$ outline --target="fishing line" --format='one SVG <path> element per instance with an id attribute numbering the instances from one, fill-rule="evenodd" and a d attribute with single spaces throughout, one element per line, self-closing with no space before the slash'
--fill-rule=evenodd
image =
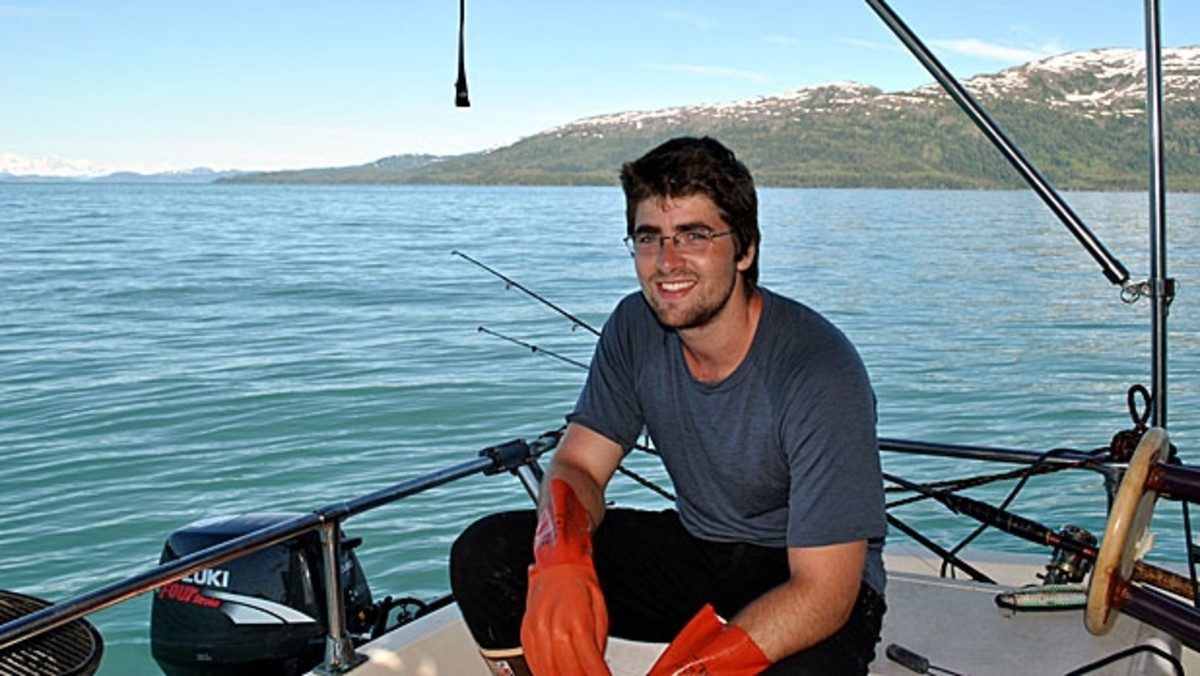
<path id="1" fill-rule="evenodd" d="M 514 287 L 552 309 L 559 314 L 573 322 L 573 327 L 582 327 L 599 337 L 600 332 L 583 320 L 505 275 L 455 249 L 451 253 L 462 258 L 504 281 L 508 287 Z M 480 325 L 478 331 L 507 341 L 528 349 L 535 353 L 540 353 L 586 370 L 590 367 L 576 360 L 566 357 L 524 341 L 504 335 Z M 616 468 L 619 472 L 650 490 L 671 501 L 675 501 L 676 497 L 668 491 L 621 464 Z M 637 444 L 632 448 L 658 456 L 657 452 L 646 444 Z"/>
<path id="2" fill-rule="evenodd" d="M 1044 462 L 1053 455 L 1080 452 L 1073 449 L 1055 449 L 1044 454 L 1033 464 L 1026 468 L 992 475 L 987 475 L 923 484 L 920 489 L 914 489 L 909 482 L 898 482 L 898 488 L 886 488 L 884 492 L 898 490 L 913 490 L 917 495 L 887 503 L 886 508 L 890 509 L 933 498 L 947 504 L 939 495 L 950 495 L 957 491 L 1011 478 L 1021 479 L 999 508 L 992 508 L 1001 511 L 1008 506 L 1031 476 L 1094 465 L 1095 460 L 1081 460 L 1065 465 L 1049 465 Z M 939 546 L 931 547 L 924 536 L 915 539 L 939 556 L 942 560 L 940 575 L 946 577 L 950 566 L 961 569 L 974 577 L 975 575 L 957 554 L 986 530 L 989 524 L 985 521 L 957 545 L 948 551 Z M 1091 455 L 1102 453 L 1106 448 L 1092 450 Z M 913 535 L 901 527 L 906 534 Z"/>
<path id="3" fill-rule="evenodd" d="M 676 501 L 676 497 L 671 493 L 651 481 L 628 469 L 622 464 L 617 467 L 618 471 L 642 486 L 656 493 L 670 501 Z M 647 450 L 647 449 L 639 447 L 634 447 L 640 450 Z"/>
<path id="4" fill-rule="evenodd" d="M 515 287 L 573 322 L 575 326 L 583 327 L 599 337 L 599 332 L 587 323 L 512 279 L 459 251 L 452 251 L 452 255 L 458 256 L 472 263 L 504 281 L 507 286 Z M 587 370 L 589 365 L 535 345 L 481 326 L 476 331 L 501 339 L 528 349 L 532 352 L 543 354 L 580 368 Z M 676 497 L 672 493 L 621 464 L 616 469 L 622 474 L 670 501 L 675 501 Z M 658 452 L 646 444 L 637 444 L 632 448 L 657 456 Z"/>
<path id="5" fill-rule="evenodd" d="M 1095 464 L 1095 460 L 1081 460 L 1070 464 L 1033 466 L 989 475 L 981 475 L 923 483 L 926 488 L 948 492 L 956 492 L 1000 481 L 1022 477 L 1028 473 L 1037 474 L 1048 474 L 1060 471 L 1089 467 Z M 887 503 L 886 507 L 890 509 L 931 499 L 933 495 L 918 492 L 914 495 Z M 912 492 L 907 488 L 901 486 L 885 487 L 885 492 Z M 1082 454 L 1084 452 L 1071 450 L 1072 453 Z M 1103 452 L 1103 448 L 1093 452 Z"/>
<path id="6" fill-rule="evenodd" d="M 451 254 L 460 257 L 477 266 L 505 282 L 507 287 L 514 287 L 571 321 L 575 327 L 582 327 L 599 337 L 600 332 L 586 322 L 512 279 L 477 260 L 455 249 Z"/>
<path id="7" fill-rule="evenodd" d="M 1015 499 L 1019 493 L 1034 474 L 1034 470 L 1044 466 L 1049 458 L 1071 452 L 1071 449 L 1051 449 L 1044 453 L 1028 468 L 1023 472 L 1021 477 L 1005 499 L 996 509 L 1006 511 L 1008 507 Z M 955 556 L 971 542 L 988 529 L 989 523 L 983 522 L 958 544 L 949 551 Z M 946 562 L 943 561 L 941 573 L 944 577 L 947 569 Z"/>
<path id="8" fill-rule="evenodd" d="M 586 370 L 590 367 L 586 364 L 568 357 L 563 356 L 551 351 L 530 343 L 511 337 L 489 329 L 481 325 L 477 329 L 477 331 L 512 343 L 528 349 L 535 354 L 543 354 L 580 368 Z"/>
<path id="9" fill-rule="evenodd" d="M 990 584 L 997 584 L 995 580 L 939 545 L 890 513 L 885 513 L 886 518 L 889 525 L 904 533 L 909 537 L 946 561 L 950 561 L 953 565 L 967 573 L 975 581 Z"/>
<path id="10" fill-rule="evenodd" d="M 953 512 L 974 518 L 983 523 L 991 525 L 1005 532 L 1032 542 L 1064 548 L 1092 559 L 1097 555 L 1095 549 L 1063 537 L 1043 525 L 1032 520 L 968 497 L 946 492 L 934 491 L 914 482 L 909 481 L 885 472 L 883 475 L 885 479 L 917 491 L 929 494 Z"/>

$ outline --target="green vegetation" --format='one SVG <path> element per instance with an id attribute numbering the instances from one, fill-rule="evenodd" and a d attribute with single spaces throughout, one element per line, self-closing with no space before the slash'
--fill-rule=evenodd
<path id="1" fill-rule="evenodd" d="M 712 134 L 736 150 L 763 186 L 990 189 L 1021 188 L 1023 180 L 946 95 L 917 90 L 889 98 L 877 90 L 837 103 L 831 89 L 821 90 L 802 104 L 782 98 L 732 116 L 710 107 L 689 108 L 642 119 L 639 123 L 585 120 L 489 152 L 452 157 L 396 156 L 358 167 L 247 174 L 225 182 L 404 184 L 613 185 L 621 162 L 636 157 L 660 141 L 679 135 Z M 1065 94 L 1107 86 L 1087 71 L 1051 79 L 1034 73 L 1017 94 L 986 102 L 990 114 L 1054 186 L 1070 190 L 1145 190 L 1147 178 L 1147 137 L 1144 112 L 1117 100 L 1104 108 L 1064 105 Z M 1166 177 L 1171 191 L 1200 191 L 1200 92 L 1183 92 L 1165 104 Z M 1136 113 L 1115 114 L 1121 107 L 1137 109 Z"/>

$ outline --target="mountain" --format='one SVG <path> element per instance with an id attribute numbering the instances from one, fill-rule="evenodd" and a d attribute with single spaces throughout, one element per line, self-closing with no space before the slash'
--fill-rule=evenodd
<path id="1" fill-rule="evenodd" d="M 664 139 L 683 134 L 712 134 L 732 146 L 753 170 L 760 185 L 820 187 L 1009 188 L 1022 186 L 1017 174 L 938 86 L 929 85 L 902 92 L 888 92 L 866 85 L 840 81 L 732 103 L 628 112 L 585 118 L 490 151 L 456 156 L 396 155 L 361 166 L 272 172 L 218 172 L 208 169 L 151 174 L 109 173 L 84 161 L 52 157 L 34 161 L 0 152 L 0 181 L 37 181 L 305 183 L 404 183 L 612 185 L 621 162 L 637 156 Z M 1107 49 L 1064 54 L 967 80 L 964 85 L 1053 184 L 1062 189 L 1143 190 L 1147 173 L 1144 91 L 1144 54 L 1139 50 Z M 1163 50 L 1165 167 L 1168 188 L 1175 191 L 1200 191 L 1200 46 Z"/>
<path id="2" fill-rule="evenodd" d="M 94 177 L 107 173 L 102 169 L 85 160 L 71 159 L 54 156 L 49 156 L 36 160 L 31 160 L 9 152 L 0 153 L 0 180 L 16 180 L 35 177 L 49 179 L 73 177 Z"/>
<path id="3" fill-rule="evenodd" d="M 585 118 L 490 151 L 459 156 L 393 155 L 362 166 L 271 172 L 217 172 L 207 169 L 151 174 L 109 173 L 84 161 L 50 157 L 35 161 L 0 152 L 0 181 L 37 181 L 309 183 L 614 184 L 619 165 L 665 139 L 682 134 L 712 134 L 736 149 L 763 186 L 965 188 L 1015 188 L 1023 185 L 1015 172 L 940 88 L 932 84 L 903 92 L 888 92 L 866 85 L 840 81 L 732 103 L 628 112 Z M 1054 185 L 1062 189 L 1143 190 L 1147 173 L 1143 53 L 1137 50 L 1107 49 L 1063 54 L 965 81 L 964 85 Z M 1200 192 L 1200 46 L 1163 50 L 1165 158 L 1168 189 Z"/>
<path id="4" fill-rule="evenodd" d="M 15 162 L 8 166 L 0 163 L 0 182 L 101 182 L 124 183 L 211 183 L 218 180 L 237 176 L 245 172 L 231 170 L 219 171 L 205 168 L 145 174 L 131 171 L 121 171 L 110 173 L 98 171 L 83 163 L 37 163 L 36 168 L 27 160 L 18 165 Z M 6 156 L 16 158 L 15 154 Z"/>
<path id="5" fill-rule="evenodd" d="M 226 179 L 238 176 L 246 172 L 234 170 L 227 170 L 219 171 L 208 168 L 196 168 L 188 170 L 174 171 L 146 174 L 125 171 L 109 174 L 91 179 L 95 182 L 111 182 L 174 183 L 211 183 L 221 179 Z"/>
<path id="6" fill-rule="evenodd" d="M 324 184 L 352 183 L 359 184 L 388 183 L 407 183 L 411 175 L 437 163 L 453 159 L 465 160 L 477 155 L 461 155 L 452 157 L 423 154 L 406 154 L 386 157 L 364 165 L 339 168 L 321 168 L 251 173 L 220 179 L 224 183 L 279 183 Z"/>
<path id="7" fill-rule="evenodd" d="M 522 139 L 512 145 L 478 154 L 449 157 L 398 156 L 358 167 L 242 175 L 225 181 L 318 183 L 613 184 L 621 162 L 634 158 L 664 139 L 683 134 L 711 134 L 731 146 L 750 167 L 761 185 L 818 187 L 1012 188 L 1023 185 L 1015 172 L 936 84 L 891 94 L 867 85 L 840 81 L 727 104 L 692 106 L 590 117 Z M 965 81 L 964 85 L 1052 183 L 1063 189 L 1144 190 L 1147 172 L 1143 52 L 1125 49 L 1103 49 L 1059 55 Z M 1200 47 L 1163 49 L 1164 120 L 1167 182 L 1171 190 L 1200 192 Z"/>

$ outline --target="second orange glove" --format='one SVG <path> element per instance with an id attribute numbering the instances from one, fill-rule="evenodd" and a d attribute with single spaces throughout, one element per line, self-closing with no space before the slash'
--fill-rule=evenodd
<path id="1" fill-rule="evenodd" d="M 725 676 L 751 676 L 764 670 L 772 664 L 747 633 L 737 626 L 722 622 L 710 605 L 705 605 L 680 632 L 654 664 L 647 676 L 696 676 L 714 674 Z"/>

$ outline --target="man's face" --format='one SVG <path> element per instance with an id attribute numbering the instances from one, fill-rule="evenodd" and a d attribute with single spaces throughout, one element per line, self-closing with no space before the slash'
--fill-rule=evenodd
<path id="1" fill-rule="evenodd" d="M 686 197 L 666 199 L 650 198 L 639 203 L 635 211 L 634 236 L 645 235 L 671 238 L 676 235 L 682 240 L 689 231 L 720 235 L 704 243 L 692 252 L 668 239 L 634 255 L 641 290 L 663 326 L 678 329 L 691 329 L 706 325 L 724 309 L 733 295 L 744 293 L 740 272 L 748 268 L 755 252 L 751 249 L 740 261 L 736 259 L 736 246 L 728 225 L 720 216 L 717 207 L 707 195 L 699 194 Z"/>

